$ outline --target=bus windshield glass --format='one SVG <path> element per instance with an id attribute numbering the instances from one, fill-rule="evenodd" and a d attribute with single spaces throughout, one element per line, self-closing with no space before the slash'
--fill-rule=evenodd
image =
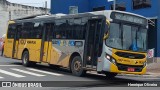
<path id="1" fill-rule="evenodd" d="M 125 50 L 130 50 L 139 52 L 143 51 L 142 52 L 146 51 L 147 47 L 146 45 L 147 43 L 147 29 L 145 29 L 139 26 L 140 27 L 136 26 L 128 25 L 115 23 L 111 23 L 109 32 L 109 36 L 107 40 L 106 38 L 106 45 L 113 48 Z"/>

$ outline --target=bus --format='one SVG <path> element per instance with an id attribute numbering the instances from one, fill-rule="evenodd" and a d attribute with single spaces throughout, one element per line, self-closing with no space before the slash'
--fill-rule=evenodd
<path id="1" fill-rule="evenodd" d="M 105 10 L 103 11 L 89 12 L 85 13 L 65 15 L 58 15 L 40 16 L 29 18 L 17 19 L 9 21 L 7 36 L 5 41 L 4 52 L 5 57 L 12 58 L 19 60 L 22 60 L 22 64 L 25 66 L 35 65 L 37 63 L 45 63 L 51 66 L 58 66 L 66 68 L 70 70 L 74 76 L 84 76 L 86 73 L 86 71 L 96 71 L 97 73 L 104 74 L 109 78 L 115 77 L 118 74 L 137 74 L 141 75 L 146 73 L 147 39 L 148 21 L 145 17 L 135 14 L 127 12 L 111 10 Z"/>

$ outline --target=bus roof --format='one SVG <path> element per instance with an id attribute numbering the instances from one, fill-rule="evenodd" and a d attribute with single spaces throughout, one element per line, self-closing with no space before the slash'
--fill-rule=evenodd
<path id="1" fill-rule="evenodd" d="M 34 16 L 35 17 L 30 16 L 29 18 L 16 19 L 12 21 L 18 22 L 22 22 L 35 21 L 40 21 L 45 20 L 46 21 L 50 21 L 54 19 L 65 18 L 76 18 L 85 17 L 89 17 L 97 15 L 102 15 L 106 17 L 106 19 L 109 19 L 107 20 L 112 21 L 112 19 L 110 17 L 111 13 L 114 12 L 127 14 L 136 16 L 141 18 L 148 19 L 143 16 L 136 14 L 128 12 L 113 10 L 103 10 L 105 11 L 100 11 L 90 12 L 75 14 L 59 14 L 61 15 L 55 14 L 51 15 L 37 16 L 38 17 Z"/>

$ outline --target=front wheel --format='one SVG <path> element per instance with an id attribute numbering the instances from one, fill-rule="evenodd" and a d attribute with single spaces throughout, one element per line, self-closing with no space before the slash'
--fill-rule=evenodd
<path id="1" fill-rule="evenodd" d="M 80 56 L 75 56 L 72 61 L 71 64 L 71 70 L 73 75 L 78 76 L 83 76 L 87 73 L 86 72 L 82 67 L 82 60 Z"/>

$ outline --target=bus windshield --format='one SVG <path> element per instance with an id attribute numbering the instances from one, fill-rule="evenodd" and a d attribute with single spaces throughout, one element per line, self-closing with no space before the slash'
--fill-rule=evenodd
<path id="1" fill-rule="evenodd" d="M 139 52 L 143 51 L 142 52 L 146 51 L 147 47 L 146 44 L 147 46 L 147 29 L 145 29 L 141 27 L 128 25 L 115 23 L 111 23 L 109 32 L 109 36 L 107 40 L 106 38 L 106 45 L 113 48 L 125 50 L 130 50 Z"/>

